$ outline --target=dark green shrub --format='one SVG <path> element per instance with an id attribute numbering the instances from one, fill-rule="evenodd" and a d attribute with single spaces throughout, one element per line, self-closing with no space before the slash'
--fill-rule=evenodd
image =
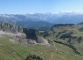
<path id="1" fill-rule="evenodd" d="M 44 60 L 40 57 L 35 55 L 31 55 L 29 54 L 25 60 Z"/>

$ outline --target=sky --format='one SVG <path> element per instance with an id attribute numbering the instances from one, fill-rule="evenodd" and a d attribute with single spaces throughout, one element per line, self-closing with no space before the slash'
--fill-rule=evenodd
<path id="1" fill-rule="evenodd" d="M 49 12 L 54 13 L 60 12 L 71 11 L 79 11 L 83 10 L 83 0 L 0 0 L 0 14 L 19 14 L 32 13 L 45 13 Z"/>

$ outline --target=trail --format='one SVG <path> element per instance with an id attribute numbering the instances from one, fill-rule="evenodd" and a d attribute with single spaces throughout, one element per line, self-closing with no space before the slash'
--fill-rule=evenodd
<path id="1" fill-rule="evenodd" d="M 53 56 L 53 51 L 50 56 L 49 60 L 51 60 L 51 59 Z"/>
<path id="2" fill-rule="evenodd" d="M 50 56 L 49 60 L 52 60 L 53 54 L 55 52 L 52 52 Z M 53 41 L 53 45 L 56 50 L 55 46 L 55 43 Z"/>

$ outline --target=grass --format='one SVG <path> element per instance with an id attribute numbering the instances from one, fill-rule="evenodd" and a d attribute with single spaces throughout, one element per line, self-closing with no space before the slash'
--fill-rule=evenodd
<path id="1" fill-rule="evenodd" d="M 16 43 L 12 43 L 9 39 L 10 39 L 12 38 L 8 36 L 2 37 L 0 37 L 0 60 L 22 60 L 26 59 L 26 58 L 28 55 L 29 54 L 35 55 L 34 54 L 41 57 L 42 58 L 44 59 L 42 60 L 83 60 L 83 52 L 81 51 L 83 51 L 82 47 L 83 45 L 83 41 L 80 43 L 78 43 L 75 39 L 71 41 L 75 44 L 71 44 L 76 47 L 76 48 L 81 54 L 82 55 L 77 55 L 72 49 L 67 46 L 65 46 L 65 45 L 54 42 L 53 41 L 54 40 L 61 41 L 59 42 L 67 43 L 68 39 L 67 37 L 65 40 L 60 39 L 60 36 L 64 33 L 60 34 L 57 38 L 56 36 L 59 32 L 63 32 L 63 31 L 67 30 L 67 34 L 68 33 L 72 31 L 75 33 L 71 35 L 74 36 L 78 36 L 76 37 L 82 36 L 83 38 L 82 34 L 83 32 L 78 31 L 78 28 L 76 27 L 59 27 L 57 28 L 53 28 L 53 31 L 48 31 L 50 35 L 46 37 L 45 38 L 46 39 L 47 39 L 51 40 L 52 42 L 51 46 L 36 45 L 32 45 L 24 46 L 21 45 Z M 44 38 L 41 34 L 41 36 L 39 37 Z"/>
<path id="2" fill-rule="evenodd" d="M 62 26 L 59 26 L 59 27 L 54 27 L 51 30 L 48 31 L 48 36 L 45 37 L 47 39 L 51 40 L 52 42 L 51 43 L 53 42 L 53 40 L 57 40 L 57 41 L 63 42 L 63 43 L 70 44 L 68 43 L 69 38 L 65 38 L 65 39 L 60 39 L 61 35 L 62 35 L 66 33 L 69 34 L 69 33 L 72 33 L 71 36 L 73 36 L 71 37 L 71 44 L 76 48 L 77 51 L 80 52 L 80 55 L 77 55 L 76 53 L 75 54 L 72 48 L 69 47 L 62 44 L 59 44 L 59 43 L 54 43 L 55 44 L 55 47 L 54 48 L 55 48 L 55 51 L 57 49 L 58 50 L 58 53 L 55 53 L 55 52 L 52 54 L 53 57 L 51 58 L 51 60 L 54 60 L 55 59 L 55 60 L 82 60 L 83 59 L 83 48 L 82 47 L 83 46 L 83 32 L 82 31 L 79 31 L 79 28 L 81 28 L 83 25 L 81 26 L 79 25 L 79 26 L 66 26 L 66 27 L 65 26 L 62 27 Z M 81 43 L 78 42 L 78 39 L 79 37 L 82 37 L 82 40 Z M 77 37 L 74 39 L 72 37 Z M 57 34 L 59 34 L 58 37 Z M 73 33 L 72 33 L 73 32 Z M 57 36 L 57 37 L 56 37 Z"/>
<path id="3" fill-rule="evenodd" d="M 44 46 L 38 45 L 32 45 L 26 46 L 22 46 L 18 44 L 14 44 L 9 41 L 9 38 L 11 38 L 7 36 L 4 38 L 0 38 L 0 60 L 14 60 L 12 59 L 19 60 L 24 60 L 30 52 L 30 54 L 33 54 L 38 55 L 42 57 L 42 58 L 46 60 L 49 56 L 50 58 L 51 51 L 55 50 L 53 48 L 53 47 Z M 39 54 L 42 53 L 42 56 Z M 50 50 L 50 48 L 51 48 L 51 49 Z"/>
<path id="4" fill-rule="evenodd" d="M 82 56 L 77 56 L 77 57 L 72 54 L 76 54 L 72 51 L 73 50 L 68 47 L 57 43 L 54 43 L 54 45 L 50 46 L 34 45 L 22 46 L 21 45 L 12 43 L 9 41 L 10 37 L 6 36 L 4 37 L 6 38 L 0 38 L 0 60 L 23 60 L 27 57 L 29 53 L 32 54 L 38 55 L 39 56 L 43 58 L 43 60 L 50 60 L 48 59 L 53 60 L 82 60 L 83 58 Z M 57 47 L 57 51 L 56 49 Z M 41 54 L 42 52 L 42 56 Z"/>

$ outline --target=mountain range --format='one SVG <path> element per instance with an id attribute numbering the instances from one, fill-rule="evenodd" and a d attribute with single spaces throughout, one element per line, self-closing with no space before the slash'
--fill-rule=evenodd
<path id="1" fill-rule="evenodd" d="M 14 24 L 27 28 L 30 28 L 42 30 L 45 29 L 43 30 L 48 30 L 50 28 L 55 24 L 66 24 L 64 23 L 71 24 L 77 24 L 83 22 L 83 13 L 77 12 L 60 12 L 55 14 L 49 13 L 38 13 L 28 14 L 30 13 L 24 14 L 0 14 L 0 21 L 3 22 Z"/>

